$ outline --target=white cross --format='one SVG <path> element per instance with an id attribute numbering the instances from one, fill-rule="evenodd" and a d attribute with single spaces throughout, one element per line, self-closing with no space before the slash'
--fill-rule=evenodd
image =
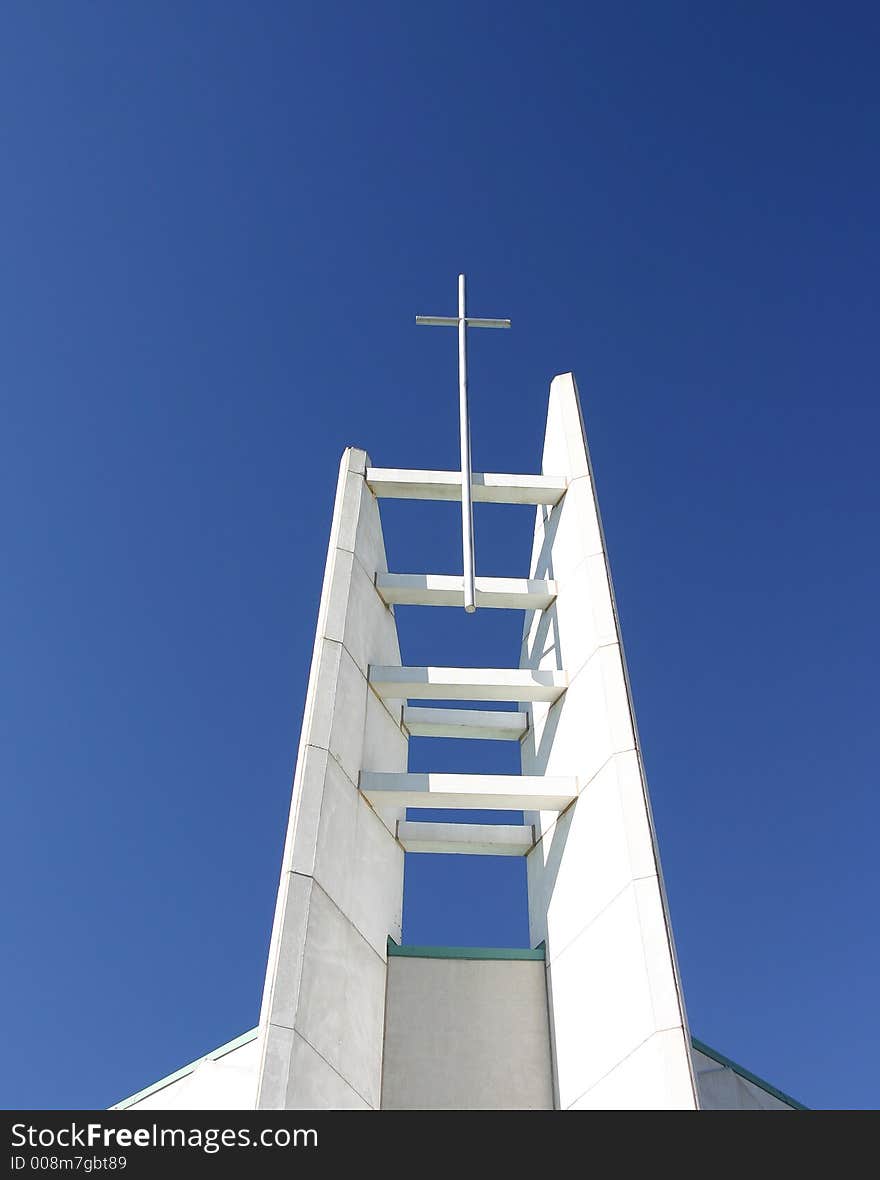
<path id="1" fill-rule="evenodd" d="M 489 319 L 468 317 L 466 313 L 465 274 L 460 274 L 458 278 L 458 317 L 440 317 L 416 316 L 417 325 L 440 326 L 454 326 L 458 327 L 459 347 L 459 384 L 460 440 L 462 491 L 462 529 L 464 608 L 470 614 L 476 610 L 475 595 L 475 572 L 472 492 L 472 473 L 467 381 L 467 345 L 466 332 L 468 327 L 489 328 L 510 328 L 512 322 L 508 319 Z"/>

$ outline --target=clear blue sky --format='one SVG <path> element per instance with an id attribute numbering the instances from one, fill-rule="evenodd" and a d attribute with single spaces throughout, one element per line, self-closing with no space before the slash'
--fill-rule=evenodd
<path id="1" fill-rule="evenodd" d="M 415 313 L 451 313 L 458 269 L 468 271 L 473 313 L 513 317 L 514 330 L 472 340 L 472 425 L 477 469 L 537 470 L 549 377 L 573 368 L 584 400 L 692 1027 L 698 1036 L 813 1106 L 878 1106 L 877 765 L 880 175 L 876 5 L 787 3 L 488 5 L 9 2 L 0 39 L 0 479 L 2 483 L 2 693 L 3 1107 L 106 1106 L 256 1023 L 339 454 L 346 443 L 366 447 L 379 465 L 455 467 L 457 442 L 454 339 L 413 327 Z M 417 942 L 525 941 L 524 890 L 516 863 L 409 865 L 405 936 Z M 417 614 L 400 612 L 405 659 L 515 664 L 520 620 L 503 612 Z M 393 569 L 455 572 L 456 509 L 387 505 L 387 541 Z M 478 563 L 486 574 L 525 574 L 529 514 L 498 507 L 477 513 Z M 461 751 L 419 749 L 413 763 L 452 769 Z"/>

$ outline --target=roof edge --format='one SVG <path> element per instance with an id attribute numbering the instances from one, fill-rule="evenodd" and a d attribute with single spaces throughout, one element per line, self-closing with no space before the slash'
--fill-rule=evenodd
<path id="1" fill-rule="evenodd" d="M 192 1073 L 203 1062 L 216 1060 L 254 1040 L 258 1034 L 258 1028 L 253 1028 L 150 1085 L 130 1096 L 119 1101 L 108 1108 L 110 1110 L 123 1110 Z"/>
<path id="2" fill-rule="evenodd" d="M 811 1109 L 791 1096 L 696 1038 L 692 1036 L 691 1040 L 693 1048 L 711 1058 L 723 1066 L 730 1069 L 744 1079 L 756 1085 L 767 1093 L 795 1109 L 802 1110 Z"/>
<path id="3" fill-rule="evenodd" d="M 543 960 L 545 956 L 543 943 L 536 948 L 496 948 L 401 946 L 388 938 L 388 953 L 389 957 L 405 957 L 474 960 Z M 191 1074 L 203 1062 L 216 1060 L 256 1039 L 259 1029 L 251 1029 L 146 1087 L 110 1106 L 109 1110 L 123 1110 Z M 777 1099 L 798 1110 L 812 1109 L 785 1092 L 695 1037 L 691 1037 L 693 1048 L 714 1060 Z"/>

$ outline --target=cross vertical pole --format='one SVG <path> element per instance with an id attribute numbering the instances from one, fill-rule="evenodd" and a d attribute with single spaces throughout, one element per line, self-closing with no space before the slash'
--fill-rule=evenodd
<path id="1" fill-rule="evenodd" d="M 467 385 L 467 327 L 465 274 L 460 274 L 458 278 L 459 387 L 460 431 L 460 453 L 462 488 L 462 531 L 464 608 L 467 613 L 472 613 L 476 610 L 475 595 L 475 556 L 472 497 L 472 467 Z"/>
<path id="2" fill-rule="evenodd" d="M 510 320 L 468 317 L 466 310 L 466 290 L 465 275 L 460 273 L 458 284 L 458 317 L 416 316 L 416 324 L 432 326 L 457 327 L 459 347 L 459 385 L 460 441 L 463 565 L 463 601 L 465 612 L 472 613 L 476 610 L 475 593 L 475 555 L 472 498 L 472 468 L 467 381 L 467 327 L 492 328 L 511 328 Z"/>

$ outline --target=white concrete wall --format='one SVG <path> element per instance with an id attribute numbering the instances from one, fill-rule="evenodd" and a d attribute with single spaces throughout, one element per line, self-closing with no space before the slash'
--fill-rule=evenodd
<path id="1" fill-rule="evenodd" d="M 686 1023 L 647 792 L 639 750 L 604 543 L 577 390 L 571 373 L 552 381 L 542 465 L 544 475 L 566 475 L 570 486 L 558 507 L 537 509 L 530 577 L 557 581 L 557 602 L 545 612 L 526 613 L 521 667 L 566 670 L 570 687 L 555 705 L 529 704 L 530 728 L 522 744 L 523 774 L 578 775 L 580 796 L 565 813 L 526 814 L 542 836 L 527 861 L 532 946 L 545 940 L 557 1105 L 561 1108 L 694 1108 L 697 1104 Z"/>
<path id="2" fill-rule="evenodd" d="M 553 1103 L 544 962 L 533 960 L 475 960 L 393 957 L 389 961 L 382 1109 L 472 1110 L 477 1109 L 552 1109 Z"/>
<path id="3" fill-rule="evenodd" d="M 387 570 L 378 503 L 363 479 L 369 460 L 363 451 L 348 449 L 342 458 L 298 757 L 260 1020 L 261 1059 L 258 1108 L 379 1108 L 388 935 L 400 939 L 404 854 L 393 833 L 397 813 L 381 815 L 372 810 L 357 788 L 359 770 L 406 771 L 407 739 L 401 728 L 399 702 L 381 702 L 367 684 L 368 664 L 400 665 L 400 655 L 393 610 L 385 605 L 374 587 L 375 573 Z"/>

